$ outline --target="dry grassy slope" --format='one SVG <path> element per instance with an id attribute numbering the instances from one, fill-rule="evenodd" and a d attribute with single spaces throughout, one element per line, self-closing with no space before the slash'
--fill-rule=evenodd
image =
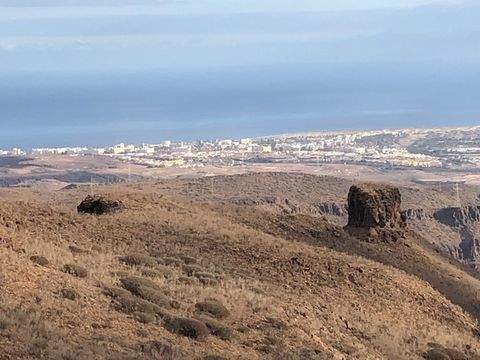
<path id="1" fill-rule="evenodd" d="M 343 229 L 327 222 L 323 219 L 305 215 L 279 215 L 265 211 L 260 216 L 259 211 L 253 215 L 249 209 L 238 207 L 230 207 L 231 218 L 272 235 L 291 240 L 329 248 L 333 250 L 364 257 L 403 270 L 428 282 L 450 300 L 462 307 L 476 318 L 480 320 L 480 277 L 478 273 L 465 265 L 442 255 L 432 246 L 416 233 L 410 232 L 405 240 L 396 244 L 374 243 L 362 242 L 346 233 Z M 222 213 L 227 213 L 226 208 L 221 208 Z"/>
<path id="2" fill-rule="evenodd" d="M 180 185 L 175 182 L 156 185 L 143 184 L 96 189 L 126 204 L 124 212 L 100 217 L 76 214 L 75 207 L 88 191 L 80 189 L 48 194 L 36 194 L 26 190 L 2 190 L 0 206 L 0 277 L 0 337 L 1 359 L 31 358 L 100 359 L 149 359 L 153 357 L 146 343 L 155 340 L 171 345 L 174 358 L 204 358 L 208 355 L 220 355 L 228 359 L 417 359 L 431 341 L 447 346 L 479 352 L 476 321 L 426 283 L 392 267 L 299 240 L 305 235 L 299 232 L 298 239 L 291 239 L 291 231 L 271 235 L 249 220 L 263 218 L 266 214 L 250 206 L 248 216 L 242 209 L 233 214 L 231 205 L 208 204 L 163 194 L 177 191 Z M 169 309 L 173 314 L 191 317 L 195 314 L 195 302 L 213 297 L 223 302 L 232 314 L 222 322 L 233 334 L 229 341 L 212 335 L 202 342 L 170 333 L 159 323 L 141 324 L 131 315 L 115 310 L 110 299 L 102 293 L 102 286 L 118 284 L 119 272 L 144 276 L 145 267 L 131 267 L 119 262 L 118 256 L 133 253 L 153 254 L 162 262 L 187 255 L 195 258 L 203 273 L 217 274 L 218 284 L 203 284 L 192 278 L 186 283 L 185 268 L 180 265 L 153 266 L 156 271 L 169 271 L 168 276 L 153 278 L 164 294 L 180 304 L 179 309 Z M 85 278 L 78 278 L 60 271 L 67 262 L 85 266 L 90 274 Z M 317 236 L 325 241 L 335 238 L 336 229 L 324 224 Z M 51 263 L 46 267 L 35 265 L 28 259 L 33 255 L 44 255 Z M 67 300 L 61 295 L 64 288 L 72 289 L 80 295 L 76 300 Z M 72 244 L 89 252 L 77 255 L 67 247 Z"/>
<path id="3" fill-rule="evenodd" d="M 262 199 L 272 197 L 289 200 L 304 207 L 321 202 L 335 202 L 341 204 L 345 203 L 349 188 L 354 183 L 349 180 L 327 176 L 320 176 L 297 173 L 250 173 L 242 175 L 223 176 L 189 179 L 184 179 L 159 181 L 157 185 L 162 192 L 176 196 L 180 194 L 199 200 L 212 200 L 218 202 L 229 202 L 236 199 Z M 405 187 L 401 188 L 404 209 L 436 209 L 449 206 L 455 206 L 457 202 L 456 192 L 454 188 L 447 185 L 432 188 L 422 185 L 415 187 Z M 465 204 L 476 203 L 480 200 L 479 195 L 480 191 L 478 187 L 464 185 L 460 189 L 461 202 Z"/>

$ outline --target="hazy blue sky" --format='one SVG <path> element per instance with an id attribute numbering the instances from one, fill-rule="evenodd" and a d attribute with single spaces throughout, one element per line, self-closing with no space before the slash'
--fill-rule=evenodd
<path id="1" fill-rule="evenodd" d="M 479 58 L 478 45 L 478 18 L 480 6 L 460 1 L 394 0 L 271 0 L 119 1 L 0 0 L 0 71 L 9 73 L 30 70 L 111 70 L 116 69 L 201 67 L 313 62 L 416 61 L 435 59 L 450 61 L 475 61 Z"/>
<path id="2" fill-rule="evenodd" d="M 480 112 L 480 102 L 477 96 L 480 83 L 480 5 L 477 1 L 391 0 L 186 0 L 172 1 L 123 0 L 0 0 L 0 144 L 46 144 L 121 140 L 126 137 L 136 140 L 170 137 L 183 138 L 207 135 L 260 134 L 274 132 L 339 128 L 470 123 L 478 122 Z"/>

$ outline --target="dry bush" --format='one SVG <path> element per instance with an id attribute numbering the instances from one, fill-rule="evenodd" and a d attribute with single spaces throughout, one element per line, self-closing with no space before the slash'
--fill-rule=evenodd
<path id="1" fill-rule="evenodd" d="M 173 316 L 166 319 L 164 325 L 167 330 L 173 333 L 177 334 L 197 340 L 205 340 L 210 333 L 210 332 L 206 325 L 201 321 L 195 319 L 180 317 Z"/>
<path id="2" fill-rule="evenodd" d="M 131 266 L 137 266 L 154 267 L 158 264 L 156 259 L 150 256 L 142 254 L 130 254 L 128 255 L 122 256 L 118 259 L 124 263 Z"/>
<path id="3" fill-rule="evenodd" d="M 234 335 L 231 328 L 220 322 L 210 317 L 203 315 L 199 315 L 201 316 L 196 316 L 196 319 L 204 323 L 207 327 L 210 332 L 210 334 L 222 340 L 228 341 L 232 339 Z"/>
<path id="4" fill-rule="evenodd" d="M 75 264 L 65 264 L 62 269 L 64 272 L 77 277 L 82 278 L 86 278 L 88 275 L 88 270 L 83 267 L 79 265 Z"/>
<path id="5" fill-rule="evenodd" d="M 30 308 L 24 309 L 20 307 L 14 308 L 2 308 L 0 315 L 0 331 L 2 336 L 7 337 L 11 341 L 19 346 L 18 351 L 26 355 L 38 358 L 50 355 L 59 351 L 65 350 L 66 345 L 64 341 L 66 335 L 52 324 L 42 318 L 42 310 L 39 308 Z"/>
<path id="6" fill-rule="evenodd" d="M 210 316 L 215 318 L 220 319 L 228 317 L 230 313 L 228 309 L 219 301 L 215 299 L 207 299 L 204 301 L 195 303 L 195 308 L 197 312 L 202 313 L 208 314 Z"/>

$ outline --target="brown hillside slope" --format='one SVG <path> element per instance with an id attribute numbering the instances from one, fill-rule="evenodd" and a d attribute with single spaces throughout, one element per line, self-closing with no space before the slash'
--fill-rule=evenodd
<path id="1" fill-rule="evenodd" d="M 301 241 L 354 255 L 358 255 L 384 264 L 393 266 L 421 278 L 428 282 L 453 302 L 461 306 L 475 317 L 480 320 L 480 274 L 452 258 L 444 256 L 426 240 L 415 232 L 409 231 L 405 240 L 392 244 L 386 244 L 382 242 L 372 243 L 360 241 L 355 237 L 348 234 L 339 226 L 332 225 L 321 216 L 312 215 L 307 206 L 291 213 L 278 210 L 276 206 L 257 206 L 257 212 L 253 213 L 250 206 L 234 204 L 229 201 L 222 201 L 218 211 L 224 214 L 229 209 L 231 219 L 269 234 L 295 241 Z M 216 194 L 224 194 L 226 200 L 234 198 L 234 193 L 256 195 L 260 197 L 268 193 L 290 199 L 289 203 L 298 202 L 311 204 L 334 200 L 339 203 L 346 202 L 349 182 L 339 179 L 299 174 L 277 174 L 276 180 L 271 182 L 275 186 L 269 187 L 271 174 L 249 174 L 237 178 L 229 177 L 224 185 L 217 178 Z M 423 190 L 408 188 L 401 188 L 406 208 L 420 207 L 434 203 L 438 206 L 447 204 L 453 200 L 448 193 L 437 196 L 436 190 Z M 477 195 L 472 187 L 468 193 L 473 200 Z M 198 180 L 201 184 L 209 180 Z M 340 193 L 345 189 L 342 199 Z M 286 191 L 293 188 L 296 191 Z"/>
<path id="2" fill-rule="evenodd" d="M 168 358 L 202 359 L 215 354 L 231 359 L 417 359 L 435 343 L 457 349 L 472 358 L 480 352 L 477 322 L 425 282 L 392 267 L 307 242 L 300 231 L 294 240 L 291 232 L 268 234 L 252 220 L 267 217 L 267 213 L 252 207 L 237 207 L 223 204 L 201 203 L 187 199 L 162 195 L 166 185 L 137 184 L 129 186 L 103 187 L 96 190 L 111 199 L 122 201 L 123 211 L 100 216 L 75 213 L 76 206 L 88 195 L 88 189 L 76 189 L 50 194 L 36 194 L 25 190 L 2 190 L 0 205 L 1 312 L 0 335 L 1 359 L 141 359 Z M 205 319 L 205 304 L 211 297 L 223 305 L 207 306 L 210 316 L 217 316 L 217 320 Z M 335 239 L 335 230 L 324 224 L 320 237 Z M 228 312 L 218 311 L 224 306 Z"/>
<path id="3" fill-rule="evenodd" d="M 328 202 L 345 203 L 349 188 L 354 182 L 340 177 L 321 176 L 299 173 L 247 173 L 242 175 L 208 177 L 191 179 L 163 180 L 157 183 L 158 188 L 165 194 L 184 195 L 197 200 L 211 200 L 217 202 L 226 202 L 239 204 L 243 201 L 248 204 L 261 203 L 266 204 L 273 198 L 280 200 L 288 199 L 291 204 L 300 206 L 300 210 L 309 209 L 316 204 Z M 437 209 L 442 207 L 453 206 L 457 203 L 456 188 L 447 184 L 439 187 L 431 187 L 419 184 L 415 187 L 407 186 L 401 188 L 404 209 Z M 460 190 L 461 201 L 466 204 L 478 202 L 480 190 L 478 187 L 463 185 Z"/>

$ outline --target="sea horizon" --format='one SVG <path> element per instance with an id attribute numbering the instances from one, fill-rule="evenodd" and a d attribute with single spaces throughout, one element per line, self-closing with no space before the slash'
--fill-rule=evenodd
<path id="1" fill-rule="evenodd" d="M 480 77 L 474 69 L 457 69 L 446 64 L 439 64 L 428 71 L 418 63 L 407 67 L 396 64 L 364 64 L 355 66 L 316 64 L 289 64 L 275 67 L 238 67 L 176 71 L 138 72 L 31 74 L 27 76 L 3 76 L 5 86 L 0 89 L 0 147 L 20 147 L 24 148 L 79 145 L 98 146 L 121 142 L 141 143 L 165 140 L 188 141 L 204 139 L 254 137 L 301 132 L 416 127 L 469 126 L 479 124 L 480 107 L 471 91 L 480 85 Z"/>

